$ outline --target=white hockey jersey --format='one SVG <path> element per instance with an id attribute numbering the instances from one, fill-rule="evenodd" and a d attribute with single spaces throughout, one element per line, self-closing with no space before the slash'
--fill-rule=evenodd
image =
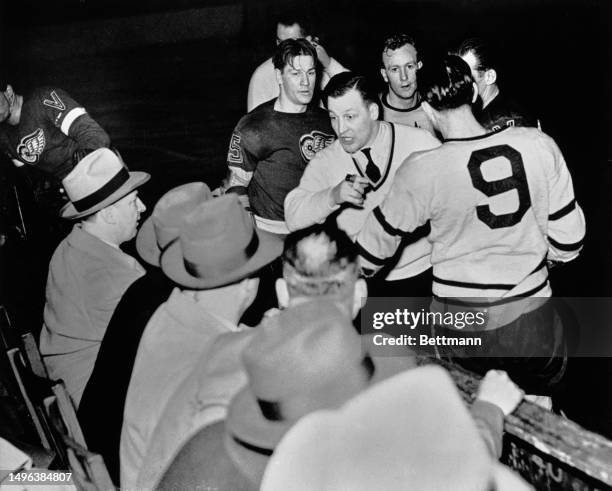
<path id="1" fill-rule="evenodd" d="M 387 257 L 392 256 L 403 233 L 409 232 L 429 221 L 431 228 L 429 239 L 432 243 L 431 261 L 434 269 L 433 294 L 442 297 L 475 297 L 508 298 L 516 296 L 551 296 L 548 280 L 547 260 L 568 262 L 580 253 L 585 232 L 584 214 L 575 199 L 571 177 L 562 154 L 554 141 L 539 130 L 531 128 L 507 128 L 501 131 L 471 138 L 448 140 L 436 149 L 415 153 L 404 162 L 397 173 L 390 192 L 384 202 L 370 213 L 357 239 L 366 267 L 379 268 Z"/>

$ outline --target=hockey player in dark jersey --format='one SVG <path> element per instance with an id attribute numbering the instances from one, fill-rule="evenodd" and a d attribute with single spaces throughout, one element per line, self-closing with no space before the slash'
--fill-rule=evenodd
<path id="1" fill-rule="evenodd" d="M 80 104 L 70 97 L 64 90 L 53 87 L 44 87 L 35 89 L 27 96 L 17 95 L 9 84 L 3 87 L 0 97 L 0 146 L 18 167 L 29 164 L 52 176 L 59 183 L 82 157 L 94 149 L 110 146 L 110 137 Z"/>
<path id="2" fill-rule="evenodd" d="M 473 107 L 474 117 L 488 130 L 495 131 L 507 126 L 541 127 L 539 120 L 509 94 L 507 90 L 501 91 L 499 84 L 499 65 L 495 47 L 491 43 L 479 38 L 471 38 L 462 42 L 455 54 L 461 57 L 469 66 L 474 80 L 477 84 L 479 96 Z"/>
<path id="3" fill-rule="evenodd" d="M 253 212 L 257 227 L 273 233 L 288 234 L 284 220 L 284 199 L 288 192 L 297 187 L 306 166 L 315 154 L 334 140 L 334 134 L 327 113 L 317 106 L 311 105 L 317 77 L 316 61 L 317 57 L 314 47 L 305 39 L 289 39 L 280 43 L 273 58 L 277 81 L 281 90 L 278 98 L 258 106 L 239 121 L 232 135 L 227 158 L 230 174 L 226 191 L 241 194 L 244 203 Z"/>

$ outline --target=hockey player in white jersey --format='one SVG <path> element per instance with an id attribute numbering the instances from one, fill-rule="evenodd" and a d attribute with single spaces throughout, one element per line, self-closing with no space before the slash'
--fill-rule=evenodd
<path id="1" fill-rule="evenodd" d="M 420 73 L 419 83 L 423 109 L 444 140 L 441 147 L 412 154 L 399 168 L 387 199 L 370 213 L 357 239 L 365 267 L 377 270 L 395 251 L 403 236 L 429 221 L 431 231 L 434 303 L 446 311 L 467 308 L 486 311 L 488 320 L 485 330 L 487 356 L 541 356 L 550 360 L 558 355 L 560 328 L 558 316 L 550 308 L 551 289 L 548 279 L 548 262 L 569 262 L 580 254 L 585 233 L 584 215 L 575 198 L 570 174 L 559 148 L 552 139 L 537 129 L 509 127 L 489 134 L 473 116 L 471 105 L 477 93 L 468 65 L 458 56 L 448 56 L 441 63 L 424 66 Z M 517 340 L 509 352 L 499 352 L 502 336 Z M 547 373 L 545 383 L 560 375 Z"/>

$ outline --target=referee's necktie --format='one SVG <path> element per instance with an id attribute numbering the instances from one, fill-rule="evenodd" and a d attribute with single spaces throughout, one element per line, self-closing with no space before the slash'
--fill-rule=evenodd
<path id="1" fill-rule="evenodd" d="M 371 148 L 365 148 L 361 150 L 365 156 L 367 160 L 367 165 L 365 171 L 365 173 L 370 181 L 375 184 L 380 180 L 381 176 L 380 170 L 378 168 L 374 163 L 371 157 Z"/>

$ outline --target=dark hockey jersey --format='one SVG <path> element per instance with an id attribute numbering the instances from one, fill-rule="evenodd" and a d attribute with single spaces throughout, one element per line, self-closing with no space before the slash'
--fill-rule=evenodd
<path id="1" fill-rule="evenodd" d="M 74 155 L 78 150 L 89 151 L 110 145 L 110 140 L 106 132 L 89 116 L 84 108 L 61 89 L 50 87 L 36 88 L 31 94 L 24 97 L 19 123 L 13 126 L 7 123 L 0 125 L 0 145 L 17 166 L 32 165 L 61 180 L 68 174 L 75 164 Z"/>

